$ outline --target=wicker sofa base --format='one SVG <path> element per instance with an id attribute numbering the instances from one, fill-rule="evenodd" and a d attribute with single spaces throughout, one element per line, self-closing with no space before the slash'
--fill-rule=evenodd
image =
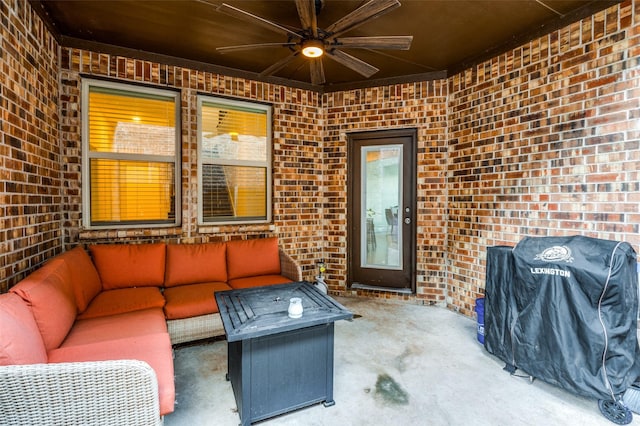
<path id="1" fill-rule="evenodd" d="M 172 345 L 224 335 L 224 330 L 221 318 L 218 313 L 198 316 L 183 319 L 167 320 L 167 326 Z"/>

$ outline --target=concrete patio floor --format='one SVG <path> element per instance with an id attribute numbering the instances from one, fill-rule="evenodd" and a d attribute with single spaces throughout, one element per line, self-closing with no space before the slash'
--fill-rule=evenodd
<path id="1" fill-rule="evenodd" d="M 442 308 L 359 298 L 336 298 L 358 317 L 352 321 L 338 321 L 335 328 L 334 406 L 328 407 L 319 404 L 261 422 L 269 426 L 292 425 L 363 425 L 546 425 L 615 425 L 600 414 L 596 400 L 584 398 L 537 380 L 512 376 L 502 370 L 504 363 L 486 352 L 476 339 L 476 323 L 471 319 Z M 239 421 L 231 385 L 225 379 L 227 368 L 226 341 L 220 340 L 204 344 L 181 347 L 175 350 L 175 365 L 177 402 L 175 412 L 165 417 L 165 426 L 238 425 Z M 634 415 L 633 425 L 640 425 L 640 415 Z M 283 375 L 288 366 L 283 365 Z"/>

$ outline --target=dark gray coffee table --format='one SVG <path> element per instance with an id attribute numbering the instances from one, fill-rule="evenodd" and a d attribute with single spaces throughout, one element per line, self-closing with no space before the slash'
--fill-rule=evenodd
<path id="1" fill-rule="evenodd" d="M 215 294 L 228 342 L 228 378 L 232 385 L 242 426 L 323 401 L 326 406 L 334 405 L 333 390 L 334 321 L 352 318 L 352 313 L 308 282 L 293 283 L 219 292 Z M 301 297 L 304 310 L 302 318 L 294 319 L 288 317 L 289 300 L 293 297 Z"/>

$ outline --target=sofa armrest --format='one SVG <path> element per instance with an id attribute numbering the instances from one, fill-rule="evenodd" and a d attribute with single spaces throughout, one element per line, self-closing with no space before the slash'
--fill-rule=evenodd
<path id="1" fill-rule="evenodd" d="M 94 425 L 98 426 L 109 425 L 132 426 L 161 425 L 164 420 L 160 417 L 157 379 L 154 371 L 147 363 L 135 360 L 116 360 L 110 361 L 40 364 L 0 366 L 0 381 L 2 388 L 0 395 L 0 417 L 2 424 L 21 425 L 48 425 L 59 424 Z"/>
<path id="2" fill-rule="evenodd" d="M 279 248 L 280 263 L 281 269 L 281 275 L 292 280 L 296 282 L 302 281 L 302 272 L 301 268 L 293 258 L 284 252 L 282 248 Z"/>

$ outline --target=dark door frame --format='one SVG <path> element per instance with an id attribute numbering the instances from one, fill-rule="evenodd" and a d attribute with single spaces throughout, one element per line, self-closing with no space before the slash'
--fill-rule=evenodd
<path id="1" fill-rule="evenodd" d="M 353 282 L 353 274 L 352 269 L 354 238 L 360 238 L 356 234 L 356 228 L 351 222 L 354 205 L 354 191 L 355 179 L 359 179 L 351 169 L 355 156 L 360 154 L 355 152 L 355 140 L 368 140 L 410 137 L 412 141 L 409 155 L 412 160 L 410 165 L 412 178 L 406 184 L 412 196 L 411 212 L 408 216 L 411 221 L 411 226 L 414 231 L 410 233 L 408 243 L 409 250 L 405 255 L 409 257 L 410 270 L 406 271 L 409 275 L 408 280 L 411 288 L 391 288 L 370 286 L 372 290 L 389 291 L 416 294 L 416 255 L 417 247 L 416 243 L 417 225 L 416 221 L 417 213 L 417 128 L 411 128 L 402 129 L 380 130 L 347 133 L 347 162 L 348 166 L 347 181 L 347 281 L 346 288 L 351 289 Z M 403 226 L 403 221 L 399 219 L 399 226 Z"/>

